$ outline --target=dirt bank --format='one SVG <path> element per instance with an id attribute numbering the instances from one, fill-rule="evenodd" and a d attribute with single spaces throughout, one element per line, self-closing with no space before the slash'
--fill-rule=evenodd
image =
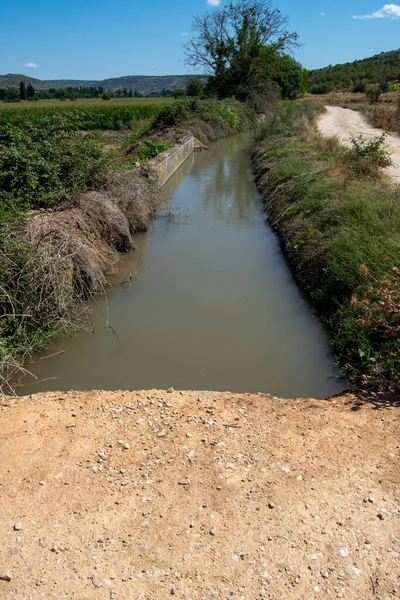
<path id="1" fill-rule="evenodd" d="M 372 127 L 367 122 L 360 113 L 352 110 L 334 106 L 326 106 L 326 113 L 323 113 L 318 119 L 317 124 L 321 133 L 326 136 L 336 136 L 344 143 L 348 143 L 351 136 L 357 137 L 361 135 L 368 139 L 382 134 L 383 130 Z M 395 134 L 387 134 L 386 143 L 392 153 L 391 158 L 394 164 L 386 170 L 389 176 L 395 180 L 400 182 L 400 137 Z"/>
<path id="2" fill-rule="evenodd" d="M 169 392 L 155 390 L 136 392 L 86 392 L 54 393 L 10 400 L 3 398 L 0 414 L 0 492 L 2 515 L 0 526 L 0 598 L 18 600 L 46 598 L 107 599 L 164 599 L 172 595 L 185 599 L 309 599 L 313 598 L 384 599 L 399 597 L 400 529 L 399 402 L 389 398 L 348 396 L 325 401 L 309 400 L 279 400 L 270 396 L 208 392 Z"/>

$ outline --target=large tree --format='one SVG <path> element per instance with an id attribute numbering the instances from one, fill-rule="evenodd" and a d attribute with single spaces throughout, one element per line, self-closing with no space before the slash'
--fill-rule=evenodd
<path id="1" fill-rule="evenodd" d="M 237 3 L 229 3 L 224 7 L 194 18 L 192 28 L 195 34 L 184 46 L 186 62 L 194 68 L 201 69 L 209 75 L 209 90 L 221 97 L 234 95 L 242 99 L 252 90 L 260 85 L 260 81 L 272 81 L 271 71 L 276 63 L 276 57 L 285 55 L 297 45 L 298 35 L 288 30 L 288 18 L 275 8 L 269 0 L 237 0 Z"/>

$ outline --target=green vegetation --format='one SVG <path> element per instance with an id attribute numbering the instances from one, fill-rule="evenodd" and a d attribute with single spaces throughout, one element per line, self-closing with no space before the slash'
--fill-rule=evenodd
<path id="1" fill-rule="evenodd" d="M 70 99 L 65 99 L 64 103 L 54 99 L 40 99 L 34 102 L 22 102 L 18 100 L 15 102 L 9 102 L 5 104 L 0 104 L 0 114 L 5 110 L 17 109 L 34 110 L 38 108 L 52 108 L 64 110 L 70 107 L 77 108 L 102 107 L 104 104 L 101 98 L 78 98 L 73 100 L 74 104 L 70 106 Z M 141 106 L 146 105 L 163 106 L 173 102 L 173 98 L 156 97 L 148 98 L 141 97 L 125 98 L 118 98 L 112 97 L 108 104 L 109 105 L 122 107 L 129 106 Z"/>
<path id="2" fill-rule="evenodd" d="M 235 100 L 229 99 L 222 101 L 218 101 L 214 99 L 205 99 L 194 98 L 190 99 L 183 99 L 172 104 L 164 107 L 157 115 L 154 123 L 156 128 L 168 127 L 178 125 L 186 121 L 190 121 L 195 119 L 221 125 L 239 131 L 244 129 L 254 123 L 256 115 L 250 107 Z"/>
<path id="3" fill-rule="evenodd" d="M 394 91 L 400 87 L 400 50 L 383 53 L 366 59 L 343 64 L 331 65 L 321 69 L 313 70 L 309 72 L 310 84 L 310 92 L 317 94 L 325 94 L 331 91 L 336 90 L 359 92 L 365 92 L 369 84 L 376 84 L 381 86 L 381 92 Z"/>
<path id="4" fill-rule="evenodd" d="M 399 308 L 400 262 L 400 191 L 379 176 L 379 168 L 388 160 L 380 139 L 368 143 L 358 139 L 353 142 L 353 148 L 345 149 L 334 139 L 322 139 L 312 130 L 312 120 L 319 108 L 306 105 L 286 104 L 286 111 L 270 120 L 259 133 L 254 158 L 259 187 L 262 193 L 269 221 L 278 233 L 295 275 L 319 313 L 331 329 L 333 350 L 350 378 L 358 383 L 385 386 L 397 385 L 400 379 L 400 312 Z M 371 176 L 365 177 L 367 171 Z"/>
<path id="5" fill-rule="evenodd" d="M 392 165 L 392 161 L 390 157 L 390 152 L 385 145 L 386 133 L 369 140 L 362 137 L 364 136 L 351 137 L 350 141 L 352 151 L 348 153 L 349 164 L 352 174 L 361 177 L 367 177 L 379 179 L 381 175 L 380 169 L 388 167 Z"/>
<path id="6" fill-rule="evenodd" d="M 104 155 L 98 144 L 90 137 L 78 133 L 54 132 L 45 128 L 19 128 L 15 126 L 1 126 L 0 131 L 0 226 L 16 217 L 22 212 L 43 208 L 49 208 L 66 201 L 75 202 L 88 187 L 92 187 L 102 179 L 105 166 Z"/>
<path id="7" fill-rule="evenodd" d="M 144 163 L 148 162 L 163 152 L 171 148 L 172 144 L 165 142 L 155 142 L 151 140 L 145 140 L 141 146 L 136 158 L 131 159 L 132 163 L 140 162 Z"/>
<path id="8" fill-rule="evenodd" d="M 49 131 L 65 131 L 112 130 L 126 129 L 139 120 L 157 116 L 162 106 L 154 103 L 115 105 L 101 102 L 101 104 L 77 107 L 68 105 L 63 105 L 56 107 L 36 107 L 30 111 L 24 108 L 5 108 L 0 110 L 0 127 L 9 125 L 18 127 L 37 128 L 45 129 Z"/>

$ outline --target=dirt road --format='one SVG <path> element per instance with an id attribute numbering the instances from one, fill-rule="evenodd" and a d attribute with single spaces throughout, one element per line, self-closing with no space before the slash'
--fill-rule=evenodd
<path id="1" fill-rule="evenodd" d="M 318 117 L 318 127 L 321 133 L 326 136 L 336 136 L 344 143 L 348 143 L 350 136 L 357 136 L 362 135 L 366 138 L 370 138 L 382 134 L 382 130 L 375 128 L 368 124 L 360 113 L 352 110 L 333 106 L 325 106 L 327 112 Z M 400 183 L 400 137 L 395 134 L 387 135 L 386 143 L 392 153 L 391 158 L 394 165 L 385 170 L 391 178 Z"/>
<path id="2" fill-rule="evenodd" d="M 0 399 L 0 599 L 5 600 L 69 599 L 84 600 L 164 600 L 172 596 L 187 600 L 329 599 L 386 600 L 400 597 L 400 493 L 399 404 L 387 405 L 383 400 L 346 397 L 326 401 L 277 399 L 270 396 L 208 392 L 168 392 L 153 390 L 140 392 L 91 392 L 49 393 L 21 399 Z"/>

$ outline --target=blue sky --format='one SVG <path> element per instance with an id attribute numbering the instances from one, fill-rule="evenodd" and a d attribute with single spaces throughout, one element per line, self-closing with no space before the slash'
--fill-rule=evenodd
<path id="1" fill-rule="evenodd" d="M 0 73 L 23 73 L 42 79 L 70 78 L 83 79 L 97 79 L 137 74 L 147 75 L 181 74 L 189 72 L 183 61 L 182 44 L 190 33 L 192 16 L 216 9 L 208 4 L 224 4 L 227 0 L 136 0 L 0 0 Z M 384 51 L 396 49 L 400 46 L 400 2 L 386 4 L 381 0 L 273 0 L 273 6 L 290 16 L 290 28 L 298 32 L 303 45 L 296 54 L 297 59 L 309 69 L 366 57 Z"/>

